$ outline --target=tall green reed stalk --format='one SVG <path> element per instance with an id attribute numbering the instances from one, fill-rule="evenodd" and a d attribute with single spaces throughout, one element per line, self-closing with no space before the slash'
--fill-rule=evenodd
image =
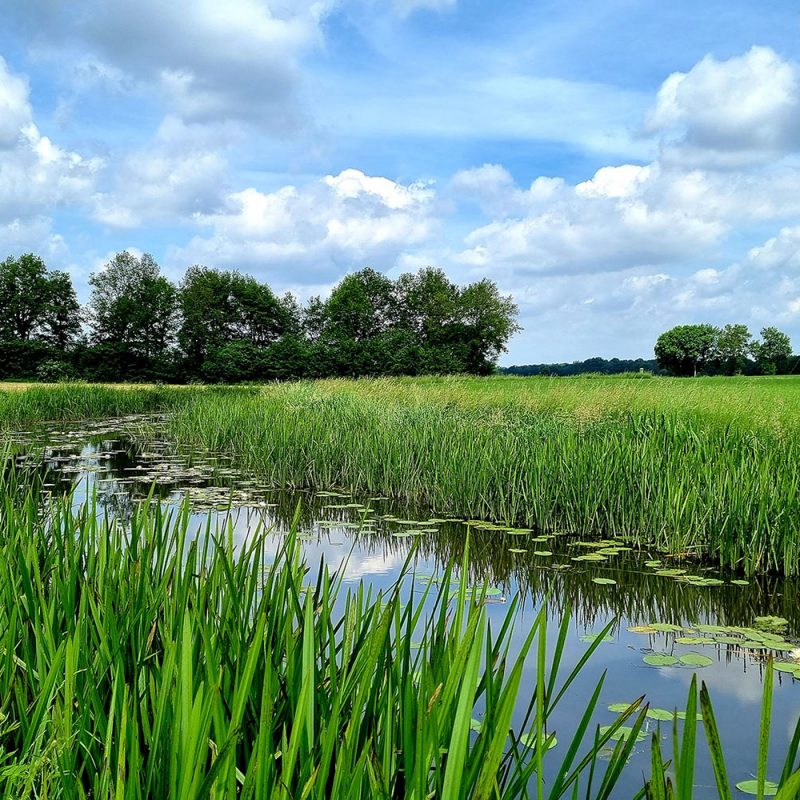
<path id="1" fill-rule="evenodd" d="M 292 532 L 274 552 L 275 539 L 262 528 L 237 548 L 231 528 L 208 525 L 193 537 L 187 505 L 173 516 L 145 506 L 126 527 L 100 516 L 93 500 L 75 511 L 66 500 L 43 507 L 35 490 L 17 485 L 12 471 L 0 486 L 0 797 L 5 798 L 296 798 L 430 798 L 610 797 L 644 721 L 644 710 L 633 707 L 604 734 L 591 730 L 603 679 L 596 687 L 574 732 L 561 732 L 556 750 L 549 720 L 602 638 L 572 668 L 562 663 L 569 619 L 560 626 L 552 657 L 548 658 L 545 611 L 539 612 L 518 654 L 509 653 L 518 604 L 512 602 L 498 631 L 488 621 L 484 604 L 486 588 L 468 591 L 464 580 L 457 597 L 450 597 L 449 572 L 440 588 L 427 584 L 421 594 L 402 587 L 414 578 L 406 567 L 403 579 L 386 592 L 347 587 L 324 567 L 310 576 Z M 634 735 L 617 743 L 607 764 L 597 758 L 627 717 L 633 718 Z M 520 687 L 527 655 L 536 659 L 536 686 L 527 703 Z M 475 705 L 485 710 L 479 732 L 472 731 Z M 520 708 L 525 712 L 521 727 L 511 725 Z"/>

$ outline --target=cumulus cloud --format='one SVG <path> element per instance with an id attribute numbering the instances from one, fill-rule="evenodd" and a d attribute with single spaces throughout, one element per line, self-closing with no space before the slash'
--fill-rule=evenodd
<path id="1" fill-rule="evenodd" d="M 113 227 L 134 228 L 149 222 L 180 223 L 197 216 L 211 214 L 223 209 L 229 186 L 229 166 L 219 147 L 217 137 L 209 129 L 186 125 L 179 119 L 168 117 L 162 123 L 154 139 L 147 147 L 125 154 L 113 167 L 113 187 L 107 191 L 98 193 L 93 197 L 95 219 Z"/>
<path id="2" fill-rule="evenodd" d="M 298 268 L 308 282 L 331 280 L 351 269 L 371 264 L 384 268 L 391 266 L 406 248 L 422 244 L 435 234 L 436 222 L 431 212 L 435 196 L 433 186 L 423 183 L 401 184 L 382 177 L 369 176 L 359 170 L 349 169 L 302 186 L 288 185 L 268 194 L 250 187 L 227 195 L 225 209 L 217 213 L 195 215 L 195 223 L 210 230 L 210 236 L 195 236 L 185 247 L 174 250 L 170 256 L 171 262 L 184 264 L 197 262 L 244 268 L 283 285 L 295 283 Z"/>
<path id="3" fill-rule="evenodd" d="M 29 99 L 27 82 L 21 77 L 12 73 L 4 60 L 0 57 L 0 224 L 13 225 L 27 230 L 27 221 L 46 215 L 55 207 L 85 203 L 92 191 L 98 174 L 104 163 L 96 158 L 87 159 L 75 152 L 63 149 L 46 136 L 42 135 L 35 123 Z M 32 229 L 39 229 L 41 225 L 37 221 Z"/>
<path id="4" fill-rule="evenodd" d="M 187 121 L 214 122 L 224 119 L 242 119 L 255 122 L 263 129 L 286 132 L 297 125 L 300 113 L 294 97 L 301 82 L 299 59 L 321 41 L 320 22 L 330 8 L 330 0 L 229 0 L 223 4 L 213 0 L 176 0 L 168 3 L 146 0 L 133 4 L 124 0 L 109 0 L 103 3 L 85 0 L 64 9 L 44 0 L 32 0 L 13 13 L 25 23 L 35 26 L 38 46 L 41 52 L 51 51 L 54 60 L 65 61 L 65 52 L 79 54 L 72 76 L 79 89 L 97 81 L 157 87 L 172 112 Z"/>
<path id="5" fill-rule="evenodd" d="M 754 47 L 742 55 L 721 62 L 708 55 L 686 73 L 674 73 L 665 80 L 658 93 L 655 103 L 645 117 L 645 132 L 671 135 L 664 145 L 664 157 L 687 166 L 727 169 L 762 163 L 798 150 L 800 130 L 800 69 L 796 63 L 783 59 L 769 47 Z"/>

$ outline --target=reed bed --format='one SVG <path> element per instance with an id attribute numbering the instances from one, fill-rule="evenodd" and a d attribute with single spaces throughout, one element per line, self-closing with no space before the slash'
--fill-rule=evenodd
<path id="1" fill-rule="evenodd" d="M 548 720 L 597 645 L 574 666 L 560 663 L 569 622 L 566 618 L 549 657 L 544 611 L 536 617 L 519 652 L 509 655 L 518 604 L 512 602 L 499 629 L 491 628 L 483 604 L 486 588 L 462 586 L 452 598 L 447 574 L 441 588 L 428 584 L 422 594 L 402 591 L 409 574 L 383 595 L 362 587 L 348 591 L 323 566 L 315 577 L 307 573 L 292 533 L 277 550 L 268 531 L 254 531 L 248 545 L 235 551 L 230 530 L 207 528 L 199 537 L 188 536 L 188 507 L 166 517 L 159 508 L 139 510 L 128 527 L 99 517 L 93 502 L 76 511 L 65 501 L 46 506 L 8 475 L 3 479 L 0 512 L 0 797 L 7 798 L 381 798 L 505 798 L 574 796 L 609 798 L 644 721 L 645 709 L 632 708 L 602 734 L 590 726 L 602 685 L 601 679 L 574 731 L 559 732 L 558 748 Z M 521 692 L 522 670 L 528 656 L 537 664 L 535 685 Z M 615 743 L 615 734 L 628 717 L 635 733 Z M 611 745 L 607 762 L 597 755 Z M 481 709 L 479 729 L 472 718 Z"/>
<path id="2" fill-rule="evenodd" d="M 168 428 L 177 441 L 233 454 L 239 465 L 279 485 L 322 487 L 343 486 L 355 492 L 387 494 L 396 499 L 433 508 L 439 514 L 500 521 L 509 525 L 623 538 L 642 547 L 701 558 L 750 574 L 772 572 L 796 575 L 800 570 L 800 438 L 796 418 L 788 413 L 800 382 L 746 383 L 747 388 L 785 386 L 790 389 L 777 423 L 759 426 L 752 409 L 767 405 L 769 399 L 731 399 L 726 414 L 715 414 L 715 401 L 701 412 L 693 411 L 687 399 L 650 410 L 648 402 L 622 404 L 612 400 L 604 413 L 586 414 L 584 403 L 566 404 L 558 414 L 534 399 L 522 403 L 516 393 L 521 379 L 410 381 L 333 381 L 273 386 L 256 395 L 212 395 L 194 397 L 170 414 Z M 615 382 L 560 379 L 566 397 L 573 388 Z M 662 380 L 628 380 L 634 387 L 662 384 Z M 538 383 L 525 390 L 535 394 Z"/>

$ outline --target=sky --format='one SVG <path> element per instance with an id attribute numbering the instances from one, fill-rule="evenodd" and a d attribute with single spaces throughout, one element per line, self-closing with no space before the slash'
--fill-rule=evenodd
<path id="1" fill-rule="evenodd" d="M 0 257 L 36 251 L 51 268 L 70 271 L 81 301 L 89 297 L 88 278 L 120 250 L 151 253 L 175 282 L 193 264 L 241 270 L 301 298 L 327 293 L 345 274 L 369 266 L 393 276 L 433 264 L 461 284 L 488 277 L 517 301 L 522 331 L 513 338 L 500 364 L 570 361 L 593 357 L 649 358 L 657 335 L 675 324 L 744 322 L 756 333 L 767 324 L 786 330 L 800 350 L 800 8 L 778 0 L 602 0 L 170 0 L 24 0 L 0 0 Z"/>

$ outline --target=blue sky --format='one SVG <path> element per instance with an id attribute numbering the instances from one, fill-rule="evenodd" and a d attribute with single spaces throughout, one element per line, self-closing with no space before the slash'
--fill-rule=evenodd
<path id="1" fill-rule="evenodd" d="M 572 360 L 594 356 L 649 357 L 658 332 L 682 322 L 746 322 L 754 332 L 773 323 L 800 341 L 800 14 L 790 2 L 539 2 L 459 0 L 139 0 L 81 0 L 68 4 L 6 1 L 0 43 L 0 255 L 39 251 L 51 267 L 70 270 L 82 300 L 88 299 L 87 278 L 121 248 L 151 252 L 175 281 L 191 263 L 241 269 L 303 298 L 328 291 L 345 273 L 369 265 L 394 275 L 434 263 L 461 283 L 489 276 L 518 301 L 523 331 L 511 343 L 502 363 Z"/>

